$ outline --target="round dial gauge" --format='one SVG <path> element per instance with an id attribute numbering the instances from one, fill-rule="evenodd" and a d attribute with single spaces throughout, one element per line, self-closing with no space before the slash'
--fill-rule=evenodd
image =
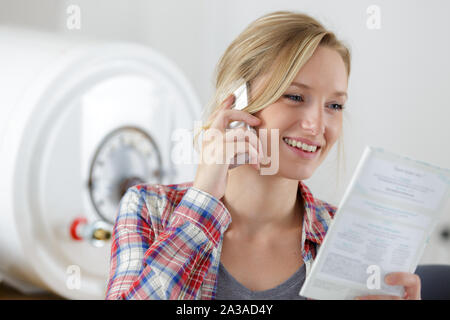
<path id="1" fill-rule="evenodd" d="M 90 170 L 88 185 L 91 200 L 94 207 L 100 218 L 112 224 L 114 224 L 119 207 L 120 200 L 129 187 L 142 183 L 160 183 L 161 179 L 162 166 L 161 155 L 156 145 L 151 137 L 142 130 L 135 127 L 123 127 L 115 130 L 106 136 L 100 144 L 94 156 Z"/>

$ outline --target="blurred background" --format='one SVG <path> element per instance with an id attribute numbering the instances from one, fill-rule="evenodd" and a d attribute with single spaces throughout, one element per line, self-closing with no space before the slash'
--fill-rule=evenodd
<path id="1" fill-rule="evenodd" d="M 176 183 L 194 180 L 195 166 L 168 161 L 174 152 L 173 133 L 178 130 L 181 146 L 188 146 L 192 140 L 185 139 L 213 94 L 213 74 L 216 63 L 230 42 L 251 22 L 262 15 L 276 10 L 291 10 L 306 13 L 316 18 L 348 44 L 353 55 L 344 126 L 344 153 L 339 163 L 336 147 L 314 176 L 305 182 L 316 196 L 338 206 L 365 145 L 380 147 L 446 168 L 450 167 L 449 131 L 450 105 L 447 95 L 450 89 L 450 43 L 448 39 L 450 3 L 444 0 L 398 0 L 394 1 L 336 0 L 305 1 L 297 0 L 193 0 L 189 1 L 115 0 L 0 0 L 0 127 L 1 174 L 0 199 L 0 276 L 9 296 L 38 297 L 78 299 L 102 299 L 109 265 L 110 227 L 118 201 L 126 188 L 140 182 Z M 450 264 L 450 212 L 446 212 L 444 219 L 436 228 L 421 262 Z M 135 169 L 119 173 L 122 163 L 131 163 Z"/>

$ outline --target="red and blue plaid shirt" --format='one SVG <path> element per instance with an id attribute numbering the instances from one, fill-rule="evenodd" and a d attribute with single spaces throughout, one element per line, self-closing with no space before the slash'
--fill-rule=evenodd
<path id="1" fill-rule="evenodd" d="M 221 201 L 208 193 L 194 187 L 192 182 L 167 185 L 154 184 L 140 185 L 130 188 L 122 199 L 113 232 L 111 253 L 109 281 L 107 286 L 106 299 L 196 299 L 209 300 L 214 299 L 217 286 L 217 279 L 223 235 L 231 221 L 230 213 Z M 303 218 L 302 233 L 302 257 L 306 267 L 307 277 L 313 261 L 336 211 L 336 207 L 313 197 L 306 185 L 299 181 L 299 193 L 303 197 L 306 211 Z"/>

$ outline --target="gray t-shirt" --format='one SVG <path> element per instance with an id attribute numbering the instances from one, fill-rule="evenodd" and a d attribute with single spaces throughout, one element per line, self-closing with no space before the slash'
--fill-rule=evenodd
<path id="1" fill-rule="evenodd" d="M 300 290 L 304 282 L 306 273 L 305 264 L 302 265 L 288 280 L 273 288 L 261 291 L 253 291 L 247 288 L 237 281 L 225 268 L 220 261 L 218 275 L 216 297 L 217 300 L 306 300 L 306 298 L 299 295 Z"/>

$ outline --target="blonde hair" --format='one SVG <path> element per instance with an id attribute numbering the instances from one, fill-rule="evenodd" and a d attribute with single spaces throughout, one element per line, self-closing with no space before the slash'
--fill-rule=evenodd
<path id="1" fill-rule="evenodd" d="M 243 79 L 251 86 L 257 78 L 270 70 L 271 74 L 257 93 L 250 97 L 248 106 L 242 110 L 252 114 L 276 102 L 289 86 L 301 68 L 309 59 L 319 45 L 328 47 L 337 51 L 343 59 L 348 76 L 350 75 L 350 50 L 342 42 L 338 40 L 333 32 L 327 30 L 315 19 L 305 14 L 286 11 L 277 11 L 263 16 L 251 23 L 229 46 L 219 61 L 215 71 L 216 75 L 215 87 L 216 91 L 211 101 L 204 110 L 203 120 L 204 124 L 194 136 L 194 144 L 202 130 L 209 129 L 213 119 L 207 119 L 240 84 L 238 80 Z"/>

